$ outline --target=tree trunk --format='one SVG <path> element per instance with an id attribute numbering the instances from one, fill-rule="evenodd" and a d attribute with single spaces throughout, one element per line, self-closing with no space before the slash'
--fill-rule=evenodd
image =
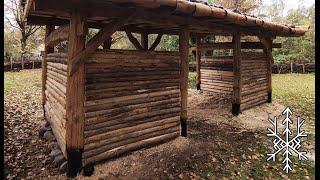
<path id="1" fill-rule="evenodd" d="M 291 60 L 290 65 L 290 70 L 292 74 L 293 71 L 293 62 Z"/>
<path id="2" fill-rule="evenodd" d="M 22 71 L 24 68 L 24 59 L 26 44 L 26 40 L 27 39 L 23 38 L 21 40 L 21 65 Z"/>

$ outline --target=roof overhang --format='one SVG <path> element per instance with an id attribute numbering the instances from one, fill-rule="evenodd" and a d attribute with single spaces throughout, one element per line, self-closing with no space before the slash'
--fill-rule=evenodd
<path id="1" fill-rule="evenodd" d="M 100 28 L 118 18 L 130 14 L 134 14 L 134 18 L 131 18 L 121 30 L 127 30 L 133 32 L 139 32 L 156 33 L 161 32 L 167 34 L 178 34 L 183 29 L 187 28 L 190 32 L 198 34 L 205 34 L 228 35 L 238 33 L 245 35 L 282 36 L 303 36 L 310 26 L 289 26 L 265 21 L 259 18 L 233 12 L 224 8 L 183 0 L 67 0 L 57 0 L 53 1 L 49 0 L 26 0 L 24 3 L 24 15 L 27 20 L 28 24 L 43 25 L 50 23 L 57 25 L 62 25 L 68 23 L 71 16 L 72 11 L 76 10 L 86 14 L 89 27 L 96 28 Z"/>

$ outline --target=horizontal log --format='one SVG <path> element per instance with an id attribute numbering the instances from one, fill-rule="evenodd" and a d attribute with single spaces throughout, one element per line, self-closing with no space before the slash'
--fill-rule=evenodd
<path id="1" fill-rule="evenodd" d="M 59 63 L 48 62 L 47 64 L 49 68 L 50 67 L 66 72 L 67 70 L 67 65 Z"/>
<path id="2" fill-rule="evenodd" d="M 47 71 L 47 77 L 54 80 L 55 81 L 59 83 L 64 86 L 68 85 L 67 84 L 67 80 L 65 76 L 61 75 L 51 71 Z"/>
<path id="3" fill-rule="evenodd" d="M 214 44 L 205 43 L 199 44 L 198 47 L 199 48 L 202 50 L 209 50 L 226 49 L 233 49 L 233 43 L 231 42 L 222 42 L 220 43 L 212 43 Z M 263 45 L 259 42 L 241 42 L 241 49 L 263 49 Z M 281 48 L 281 43 L 273 43 L 272 46 L 272 48 Z"/>
<path id="4" fill-rule="evenodd" d="M 92 147 L 92 145 L 98 143 L 96 142 L 107 141 L 111 139 L 109 138 L 116 138 L 117 140 L 121 140 L 119 136 L 139 131 L 146 129 L 152 128 L 158 126 L 162 126 L 162 128 L 164 124 L 173 123 L 179 123 L 180 121 L 180 117 L 178 116 L 174 116 L 172 117 L 166 118 L 162 119 L 162 118 L 155 119 L 152 121 L 147 121 L 143 123 L 136 123 L 136 125 L 133 121 L 131 126 L 123 126 L 118 128 L 108 129 L 110 128 L 104 129 L 102 129 L 103 131 L 100 129 L 95 129 L 87 131 L 87 130 L 84 131 L 85 135 L 85 145 L 89 145 L 89 147 Z M 130 122 L 125 122 L 128 123 Z"/>
<path id="5" fill-rule="evenodd" d="M 136 99 L 132 99 L 127 101 L 111 102 L 103 104 L 94 105 L 90 106 L 85 106 L 85 112 L 91 112 L 96 111 L 109 109 L 116 108 L 133 105 L 139 104 L 150 103 L 165 100 L 179 98 L 181 94 L 177 93 L 173 93 L 175 94 L 171 94 L 159 96 L 142 98 Z"/>
<path id="6" fill-rule="evenodd" d="M 117 118 L 125 118 L 137 115 L 141 115 L 151 113 L 152 115 L 152 112 L 163 110 L 163 112 L 171 112 L 171 111 L 167 109 L 174 108 L 178 108 L 180 107 L 179 102 L 173 102 L 175 103 L 166 104 L 155 106 L 151 106 L 143 108 L 139 108 L 127 110 L 126 110 L 125 106 L 124 108 L 112 109 L 109 113 L 101 114 L 97 116 L 93 116 L 87 117 L 88 121 L 95 121 L 93 122 L 104 120 L 108 120 L 110 121 Z M 115 123 L 119 123 L 119 121 L 114 121 Z M 173 109 L 176 110 L 178 109 Z M 121 122 L 123 121 L 122 119 Z"/>
<path id="7" fill-rule="evenodd" d="M 116 67 L 112 68 L 100 66 L 99 68 L 95 63 L 92 67 L 91 64 L 86 64 L 85 69 L 86 67 L 86 74 L 91 75 L 89 74 L 94 74 L 111 73 L 128 72 L 132 72 L 149 71 L 164 71 L 162 72 L 171 71 L 180 71 L 180 68 L 178 67 L 171 67 L 161 68 L 153 67 Z"/>
<path id="8" fill-rule="evenodd" d="M 180 93 L 180 90 L 174 89 L 172 90 L 167 90 L 158 92 L 154 92 L 141 94 L 125 96 L 120 97 L 116 97 L 105 99 L 94 100 L 88 101 L 86 99 L 85 104 L 86 107 L 94 105 L 104 104 L 108 103 L 117 102 L 126 101 L 136 99 L 145 98 L 149 98 L 159 96 L 164 96 L 164 95 Z"/>
<path id="9" fill-rule="evenodd" d="M 62 76 L 66 76 L 66 72 L 64 71 L 59 70 L 55 68 L 48 66 L 47 67 L 47 72 L 52 72 L 60 74 Z"/>
<path id="10" fill-rule="evenodd" d="M 111 107 L 108 109 L 104 109 L 96 111 L 90 111 L 85 113 L 85 117 L 88 118 L 97 116 L 101 116 L 105 114 L 120 112 L 126 111 L 127 112 L 138 109 L 150 108 L 155 107 L 166 105 L 170 106 L 168 105 L 172 104 L 179 103 L 179 98 L 173 98 L 171 99 L 167 99 L 159 101 L 154 102 L 150 102 L 138 104 L 130 105 L 119 107 Z"/>
<path id="11" fill-rule="evenodd" d="M 213 89 L 205 87 L 202 87 L 202 89 L 205 93 L 205 91 L 217 93 L 230 94 L 231 96 L 232 92 L 233 91 L 227 90 Z"/>
<path id="12" fill-rule="evenodd" d="M 49 57 L 46 57 L 46 60 L 49 62 L 55 63 L 64 64 L 66 65 L 67 63 L 67 59 L 65 58 Z"/>
<path id="13" fill-rule="evenodd" d="M 59 95 L 61 94 L 57 93 L 52 87 L 51 85 L 50 87 L 50 85 L 46 83 L 46 92 L 47 90 L 49 94 L 50 93 L 52 96 L 53 97 L 64 107 L 65 107 L 66 103 L 65 97 Z"/>
<path id="14" fill-rule="evenodd" d="M 58 89 L 64 94 L 66 94 L 66 85 L 63 84 L 59 82 L 54 80 L 54 79 L 51 78 L 51 76 L 47 76 L 47 81 L 45 82 L 48 82 L 52 84 L 52 85 Z"/>
<path id="15" fill-rule="evenodd" d="M 229 85 L 233 85 L 233 81 L 231 80 L 232 81 L 227 81 L 212 79 L 208 79 L 202 78 L 201 81 L 202 82 L 214 83 L 221 84 Z"/>
<path id="16" fill-rule="evenodd" d="M 120 82 L 137 81 L 144 81 L 142 80 L 148 81 L 152 80 L 154 81 L 166 79 L 179 79 L 180 75 L 178 74 L 176 75 L 164 75 L 158 76 L 160 75 L 148 76 L 142 76 L 144 75 L 139 76 L 123 77 L 116 77 L 94 78 L 90 78 L 86 76 L 86 80 L 85 78 L 86 84 L 99 83 L 109 83 Z"/>
<path id="17" fill-rule="evenodd" d="M 87 125 L 85 126 L 85 130 L 102 128 L 103 127 L 108 128 L 108 127 L 113 129 L 120 126 L 122 127 L 130 126 L 130 120 L 134 123 L 140 123 L 144 122 L 153 121 L 160 118 L 161 119 L 164 115 L 167 119 L 167 116 L 171 117 L 176 116 L 180 111 L 180 107 L 175 107 L 173 108 L 161 109 L 157 111 L 142 113 L 137 113 L 130 116 L 127 115 L 131 113 L 125 113 L 127 112 L 122 113 L 117 116 L 109 117 L 102 117 L 86 118 L 85 120 Z M 110 127 L 110 126 L 114 126 L 115 127 Z M 119 125 L 119 126 L 115 126 L 115 125 Z M 129 124 L 124 124 L 127 123 Z"/>
<path id="18" fill-rule="evenodd" d="M 144 81 L 146 80 L 140 81 L 134 81 L 122 82 L 104 83 L 98 83 L 88 84 L 88 82 L 85 86 L 85 90 L 87 91 L 91 91 L 105 89 L 113 88 L 128 87 L 134 86 L 135 87 L 139 86 L 141 87 L 151 85 L 155 83 L 160 84 L 180 83 L 178 82 L 181 80 L 177 79 L 162 79 L 160 80 L 150 80 Z"/>
<path id="19" fill-rule="evenodd" d="M 180 132 L 175 132 L 167 134 L 164 135 L 151 138 L 137 141 L 137 142 L 121 146 L 114 149 L 110 151 L 107 151 L 98 155 L 94 156 L 90 158 L 85 158 L 85 163 L 87 164 L 92 163 L 103 160 L 111 158 L 119 155 L 123 153 L 128 152 L 145 147 L 158 143 L 164 142 L 165 141 L 170 140 L 179 136 L 180 134 Z"/>
<path id="20" fill-rule="evenodd" d="M 115 147 L 119 146 L 119 142 L 128 140 L 129 139 L 133 139 L 137 137 L 140 137 L 145 139 L 149 137 L 144 136 L 148 134 L 152 136 L 151 134 L 153 134 L 156 132 L 170 128 L 177 127 L 180 125 L 180 121 L 173 121 L 175 122 L 167 123 L 169 122 L 158 125 L 154 125 L 149 128 L 142 129 L 136 130 L 137 129 L 128 132 L 124 132 L 124 131 L 120 133 L 116 136 L 110 137 L 104 140 L 99 141 L 84 145 L 84 151 L 89 153 L 91 150 L 90 154 L 102 153 L 102 152 L 110 149 L 110 145 Z"/>
<path id="21" fill-rule="evenodd" d="M 201 84 L 201 87 L 205 88 L 209 88 L 213 90 L 213 89 L 218 90 L 228 91 L 232 92 L 233 91 L 233 87 L 228 87 L 218 86 L 214 86 L 210 84 L 203 84 L 205 83 Z"/>
<path id="22" fill-rule="evenodd" d="M 66 111 L 65 107 L 62 107 L 64 106 L 60 104 L 60 102 L 53 97 L 52 96 L 47 90 L 45 93 L 45 94 L 48 100 L 48 102 L 53 109 L 57 112 L 58 116 L 61 120 L 63 122 L 65 122 L 66 118 Z"/>
<path id="23" fill-rule="evenodd" d="M 47 103 L 45 106 L 45 112 L 48 112 L 46 113 L 45 114 L 46 120 L 50 123 L 53 133 L 56 138 L 57 141 L 60 148 L 63 153 L 64 157 L 67 158 L 66 151 L 65 133 L 65 129 L 62 128 L 57 125 L 58 124 L 54 122 L 57 121 L 55 115 L 51 113 L 50 108 L 49 110 Z"/>
<path id="24" fill-rule="evenodd" d="M 242 111 L 245 110 L 252 108 L 259 105 L 263 104 L 267 102 L 267 97 L 265 98 L 258 99 L 254 101 L 250 101 L 246 103 L 242 104 L 241 105 L 241 109 Z"/>
<path id="25" fill-rule="evenodd" d="M 126 91 L 122 91 L 116 92 L 118 91 L 112 92 L 108 92 L 108 94 L 98 94 L 94 96 L 86 96 L 86 98 L 88 101 L 95 100 L 111 98 L 120 97 L 131 95 L 145 94 L 149 94 L 153 92 L 159 92 L 167 90 L 174 90 L 179 89 L 179 86 L 177 85 L 173 86 L 167 87 L 162 87 L 156 88 L 158 87 L 147 89 L 141 89 L 132 91 L 130 90 Z"/>
<path id="26" fill-rule="evenodd" d="M 162 70 L 156 71 L 154 70 L 150 71 L 146 71 L 145 70 L 141 71 L 129 72 L 123 71 L 108 73 L 98 73 L 92 74 L 94 73 L 88 74 L 87 72 L 86 77 L 87 79 L 96 78 L 111 78 L 109 79 L 116 78 L 121 78 L 135 76 L 155 76 L 172 75 L 178 75 L 181 73 L 178 71 L 160 71 Z"/>
<path id="27" fill-rule="evenodd" d="M 94 156 L 100 154 L 118 147 L 121 146 L 137 142 L 142 140 L 159 136 L 176 132 L 179 132 L 180 130 L 179 126 L 175 125 L 175 126 L 164 129 L 163 129 L 146 134 L 141 135 L 141 136 L 125 139 L 121 141 L 111 144 L 103 146 L 100 147 L 90 151 L 86 151 L 84 152 L 84 156 L 89 158 Z"/>
<path id="28" fill-rule="evenodd" d="M 146 92 L 149 90 L 157 89 L 162 88 L 176 87 L 180 85 L 175 82 L 163 83 L 156 83 L 152 82 L 154 83 L 149 83 L 144 85 L 128 86 L 117 87 L 107 88 L 101 88 L 98 90 L 91 90 L 86 88 L 86 92 L 85 93 L 87 98 L 93 97 L 97 95 L 98 94 L 113 94 L 113 92 L 118 91 L 123 93 L 126 92 L 130 91 L 133 92 L 138 91 L 142 91 L 142 90 Z M 106 97 L 104 96 L 98 96 L 101 97 Z"/>
<path id="29" fill-rule="evenodd" d="M 48 57 L 52 57 L 63 58 L 67 58 L 67 53 L 57 52 L 53 52 L 55 53 L 50 53 L 45 56 Z"/>
<path id="30" fill-rule="evenodd" d="M 249 96 L 242 97 L 241 103 L 244 103 L 255 100 L 256 99 L 261 97 L 266 98 L 267 96 L 267 92 L 265 91 L 264 93 L 258 94 L 255 93 Z"/>

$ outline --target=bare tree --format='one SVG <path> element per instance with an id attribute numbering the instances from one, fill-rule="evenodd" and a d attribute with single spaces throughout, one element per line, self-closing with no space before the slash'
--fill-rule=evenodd
<path id="1" fill-rule="evenodd" d="M 21 57 L 22 69 L 24 69 L 24 56 L 26 53 L 27 42 L 30 36 L 34 34 L 40 27 L 41 26 L 37 26 L 27 25 L 26 19 L 24 19 L 23 14 L 23 7 L 21 1 L 22 0 L 5 0 L 5 11 L 9 12 L 5 14 L 5 18 L 7 23 L 12 27 L 18 30 L 19 30 L 21 37 L 20 35 L 21 53 Z"/>
<path id="2" fill-rule="evenodd" d="M 251 13 L 256 10 L 261 6 L 262 2 L 262 0 L 217 0 L 217 3 L 222 6 L 226 8 L 232 9 L 236 11 L 238 11 L 242 13 Z"/>

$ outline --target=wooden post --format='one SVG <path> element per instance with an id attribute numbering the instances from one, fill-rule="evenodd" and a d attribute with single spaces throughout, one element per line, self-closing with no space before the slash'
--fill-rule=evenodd
<path id="1" fill-rule="evenodd" d="M 233 61 L 233 76 L 234 74 L 233 87 L 232 106 L 232 114 L 236 116 L 240 113 L 241 97 L 242 80 L 241 67 L 241 59 L 242 61 L 241 52 L 241 37 L 239 33 L 233 35 Z"/>
<path id="2" fill-rule="evenodd" d="M 42 65 L 42 101 L 44 116 L 45 118 L 45 110 L 44 106 L 46 102 L 46 97 L 45 92 L 46 88 L 47 70 L 47 63 L 46 58 L 47 54 L 52 53 L 54 52 L 54 48 L 49 46 L 45 46 L 44 55 L 43 54 Z M 47 25 L 46 26 L 45 37 L 46 39 L 53 30 L 54 32 L 55 26 L 53 24 L 49 24 Z"/>
<path id="3" fill-rule="evenodd" d="M 180 83 L 181 103 L 181 112 L 180 116 L 181 124 L 181 136 L 187 137 L 187 105 L 188 87 L 188 83 L 189 63 L 188 57 L 189 49 L 189 33 L 187 30 L 183 30 L 185 31 L 182 31 L 179 37 L 179 46 L 181 70 L 180 77 Z"/>
<path id="4" fill-rule="evenodd" d="M 268 97 L 267 102 L 270 103 L 272 102 L 272 80 L 271 82 L 272 76 L 272 68 L 273 64 L 272 47 L 272 39 L 269 37 L 262 37 L 260 36 L 259 38 L 264 47 L 263 49 L 265 54 L 267 58 L 267 82 L 267 89 Z"/>
<path id="5" fill-rule="evenodd" d="M 200 72 L 201 64 L 201 51 L 199 46 L 200 44 L 200 39 L 198 36 L 196 39 L 196 86 L 197 90 L 200 90 L 201 88 L 201 76 Z"/>
<path id="6" fill-rule="evenodd" d="M 105 50 L 109 50 L 111 47 L 111 43 L 112 39 L 110 36 L 104 41 L 103 45 L 103 49 Z"/>
<path id="7" fill-rule="evenodd" d="M 141 43 L 143 50 L 147 51 L 148 49 L 148 34 L 146 33 L 141 33 Z"/>
<path id="8" fill-rule="evenodd" d="M 272 68 L 273 64 L 272 49 L 272 40 L 273 39 L 270 38 L 266 39 L 266 40 L 268 44 L 268 48 L 264 49 L 265 52 L 267 56 L 267 72 L 268 88 L 267 86 L 268 97 L 267 102 L 270 103 L 272 102 Z"/>
<path id="9" fill-rule="evenodd" d="M 82 155 L 84 144 L 84 140 L 83 136 L 84 130 L 84 64 L 83 62 L 79 64 L 78 69 L 71 76 L 67 76 L 66 101 L 66 142 L 66 148 L 68 163 L 68 171 L 67 173 L 68 177 L 75 177 L 80 171 L 82 167 Z M 67 65 L 68 73 L 72 65 L 72 59 L 82 51 L 84 50 L 85 46 L 85 39 L 88 29 L 87 30 L 86 17 L 78 11 L 73 11 L 71 16 L 70 25 L 68 44 L 68 60 Z"/>

